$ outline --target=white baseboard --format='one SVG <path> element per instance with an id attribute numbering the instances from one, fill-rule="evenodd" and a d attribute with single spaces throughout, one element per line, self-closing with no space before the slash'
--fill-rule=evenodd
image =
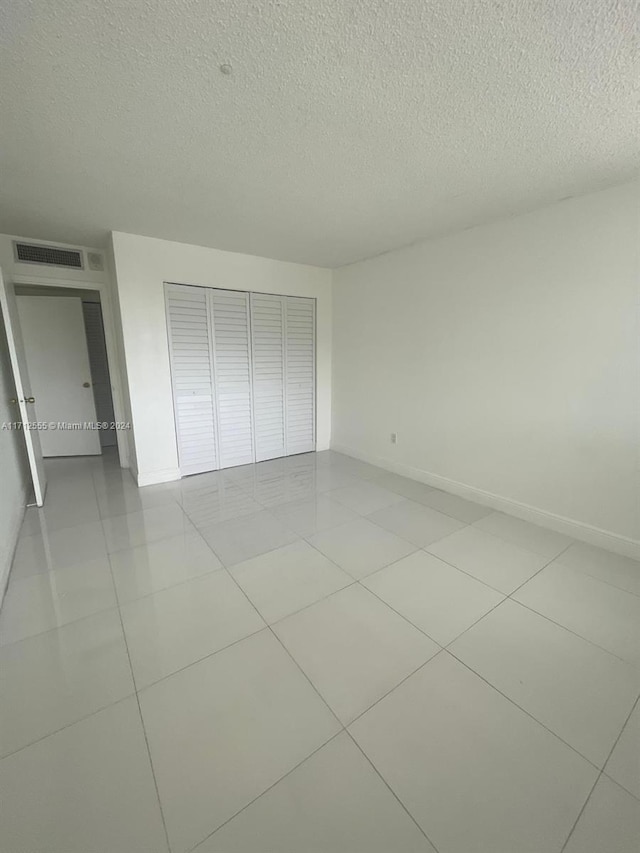
<path id="1" fill-rule="evenodd" d="M 397 473 L 439 489 L 452 493 L 532 523 L 539 525 L 599 547 L 636 559 L 640 559 L 640 541 L 630 538 L 514 500 L 435 474 L 385 458 L 362 452 L 333 442 L 330 449 L 393 472 Z"/>
<path id="2" fill-rule="evenodd" d="M 178 468 L 165 469 L 153 472 L 135 472 L 132 467 L 132 471 L 139 487 L 141 487 L 173 481 L 180 479 L 181 475 Z"/>
<path id="3" fill-rule="evenodd" d="M 26 510 L 27 492 L 25 488 L 19 502 L 15 507 L 9 522 L 9 527 L 0 558 L 0 609 L 2 605 L 8 584 L 10 571 L 18 541 L 20 531 Z"/>

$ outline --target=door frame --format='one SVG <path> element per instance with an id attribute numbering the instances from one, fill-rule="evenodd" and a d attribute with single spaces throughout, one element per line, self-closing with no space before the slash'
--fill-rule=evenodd
<path id="1" fill-rule="evenodd" d="M 110 284 L 106 282 L 100 282 L 43 277 L 33 275 L 13 274 L 10 279 L 14 285 L 35 285 L 44 287 L 73 289 L 80 290 L 93 290 L 99 292 L 102 309 L 103 323 L 115 418 L 116 422 L 122 422 L 126 420 L 124 404 L 122 376 L 116 343 L 115 326 L 115 318 Z M 127 430 L 116 430 L 116 435 L 120 466 L 124 468 L 130 468 L 129 448 Z"/>

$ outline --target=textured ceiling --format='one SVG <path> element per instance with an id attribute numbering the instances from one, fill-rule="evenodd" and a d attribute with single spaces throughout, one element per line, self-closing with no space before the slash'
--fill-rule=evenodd
<path id="1" fill-rule="evenodd" d="M 326 266 L 337 266 L 433 235 L 517 212 L 628 178 L 638 164 L 633 62 L 634 0 L 242 0 L 9 0 L 0 11 L 0 232 L 97 246 L 111 229 Z M 227 76 L 218 67 L 228 63 L 234 70 Z"/>

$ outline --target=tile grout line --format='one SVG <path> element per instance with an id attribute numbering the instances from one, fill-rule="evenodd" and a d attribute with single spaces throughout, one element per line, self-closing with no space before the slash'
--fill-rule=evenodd
<path id="1" fill-rule="evenodd" d="M 22 751 L 39 743 L 46 739 L 90 718 L 95 715 L 122 702 L 135 696 L 135 689 L 130 692 L 113 701 L 90 712 L 70 722 L 31 741 L 4 755 L 0 755 L 0 763 L 5 759 L 15 755 Z"/>
<path id="2" fill-rule="evenodd" d="M 446 648 L 422 628 L 417 625 L 410 619 L 382 598 L 374 591 L 369 588 L 359 580 L 357 582 L 361 587 L 364 590 L 375 597 L 378 601 L 397 615 L 429 640 L 437 645 L 439 650 Z"/>
<path id="3" fill-rule="evenodd" d="M 264 630 L 268 630 L 316 694 L 339 726 L 338 731 L 306 757 L 293 768 L 281 777 L 240 810 L 241 812 L 292 772 L 333 739 L 346 730 L 344 725 L 320 693 L 304 671 L 268 623 L 233 576 L 228 567 L 223 563 L 224 570 L 253 609 L 261 620 L 265 621 L 265 628 L 261 628 L 256 634 Z M 236 815 L 232 815 L 230 818 L 197 843 L 194 847 L 190 848 L 190 853 L 199 845 L 216 832 Z"/>
<path id="4" fill-rule="evenodd" d="M 61 625 L 56 626 L 5 643 L 0 643 L 0 650 L 37 638 L 56 631 L 61 631 L 69 626 L 74 625 L 89 619 L 109 612 L 118 608 L 117 599 L 116 595 L 116 603 L 104 608 L 72 620 Z"/>
<path id="5" fill-rule="evenodd" d="M 344 726 L 328 703 L 313 684 L 308 676 L 289 651 L 275 632 L 272 627 L 265 619 L 235 578 L 225 564 L 224 568 L 228 575 L 249 604 L 264 623 L 266 627 L 301 673 L 310 685 L 343 730 Z M 330 594 L 332 596 L 335 592 Z"/>
<path id="6" fill-rule="evenodd" d="M 592 766 L 592 767 L 601 773 L 601 768 L 591 759 L 588 758 L 575 747 L 570 744 L 559 735 L 538 719 L 529 711 L 524 708 L 504 693 L 464 661 L 456 656 L 453 652 L 448 649 L 444 649 L 452 658 L 463 666 L 470 672 L 481 680 L 489 687 L 500 695 L 505 699 L 513 706 L 522 712 L 537 724 Z"/>
<path id="7" fill-rule="evenodd" d="M 435 853 L 439 853 L 438 849 L 434 843 L 413 815 L 378 769 L 371 758 L 369 757 L 350 731 L 346 729 L 346 733 L 382 782 L 414 824 L 427 841 L 432 847 Z"/>
<path id="8" fill-rule="evenodd" d="M 601 651 L 615 658 L 630 667 L 637 668 L 637 666 L 619 655 L 587 638 L 559 622 L 551 618 L 547 615 L 536 610 L 531 606 L 513 598 L 514 602 L 551 623 L 563 629 Z"/>
<path id="9" fill-rule="evenodd" d="M 128 661 L 135 692 L 136 705 L 144 739 L 156 796 L 166 842 L 169 853 L 172 851 L 162 803 L 160 795 L 148 737 L 141 708 L 137 683 L 132 663 L 130 651 L 121 610 L 117 593 L 115 581 L 111 564 L 108 553 L 108 558 L 107 558 L 111 580 L 117 605 L 117 609 Z M 95 485 L 95 481 L 93 481 L 94 489 L 97 498 L 97 493 Z M 103 534 L 105 537 L 105 547 L 106 545 L 106 536 L 103 529 Z"/>
<path id="10" fill-rule="evenodd" d="M 418 666 L 404 677 L 368 707 L 351 720 L 345 728 L 349 728 L 357 721 L 385 699 L 409 679 L 434 660 L 446 650 L 440 647 L 432 656 Z"/>
<path id="11" fill-rule="evenodd" d="M 507 594 L 503 592 L 498 593 L 504 597 L 498 602 L 489 610 L 481 616 L 470 625 L 463 631 L 452 640 L 443 646 L 447 651 L 451 645 L 456 642 L 469 631 L 477 625 L 486 617 L 500 606 L 507 600 L 511 600 L 517 604 L 521 603 L 511 598 L 511 594 Z M 552 563 L 555 558 L 552 558 L 545 566 L 541 567 L 536 574 L 540 573 L 545 568 Z M 531 578 L 529 578 L 513 591 L 515 593 L 521 588 L 528 583 Z M 447 563 L 447 565 L 451 565 L 453 568 L 457 568 L 451 564 Z M 488 587 L 488 588 L 493 590 L 493 587 Z M 495 590 L 494 591 L 499 592 Z"/>
<path id="12" fill-rule="evenodd" d="M 564 852 L 589 802 L 598 783 L 603 775 L 607 775 L 607 779 L 609 774 L 604 774 L 604 768 L 610 759 L 636 707 L 640 701 L 640 696 L 635 702 L 625 720 L 620 731 L 611 748 L 603 764 L 603 768 L 599 771 L 598 775 L 583 804 L 559 853 L 564 853 Z"/>
<path id="13" fill-rule="evenodd" d="M 573 543 L 571 544 L 534 573 L 531 577 L 526 580 L 518 587 L 508 594 L 491 586 L 460 568 L 427 550 L 427 548 L 421 548 L 421 550 L 433 557 L 437 558 L 447 565 L 463 573 L 472 579 L 482 584 L 492 591 L 504 596 L 503 601 L 508 599 L 552 623 L 599 649 L 616 658 L 629 666 L 633 666 L 634 665 L 624 658 L 598 644 L 586 637 L 572 630 L 572 629 L 553 619 L 547 615 L 536 610 L 531 606 L 517 599 L 512 598 L 517 592 L 545 569 L 552 565 Z M 600 581 L 596 578 L 592 578 L 604 584 L 606 586 L 615 588 L 624 593 L 627 592 L 604 581 Z M 469 626 L 470 628 L 474 626 Z"/>
<path id="14" fill-rule="evenodd" d="M 259 794 L 228 818 L 211 832 L 201 839 L 193 846 L 188 849 L 187 853 L 195 853 L 198 847 L 214 835 L 226 825 L 274 788 L 308 761 L 317 753 L 346 731 L 342 729 L 330 736 L 328 740 L 321 744 L 282 776 L 272 783 Z"/>

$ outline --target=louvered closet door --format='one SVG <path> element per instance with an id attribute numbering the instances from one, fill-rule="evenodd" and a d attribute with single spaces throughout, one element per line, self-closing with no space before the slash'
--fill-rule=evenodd
<path id="1" fill-rule="evenodd" d="M 252 362 L 255 444 L 257 462 L 285 456 L 284 387 L 284 297 L 252 293 L 250 297 L 251 311 Z"/>
<path id="2" fill-rule="evenodd" d="M 315 447 L 315 300 L 306 298 L 285 297 L 285 406 L 286 418 L 285 441 L 287 455 L 313 451 Z"/>
<path id="3" fill-rule="evenodd" d="M 175 285 L 166 285 L 166 296 L 170 354 L 180 473 L 184 476 L 219 468 L 215 418 L 215 407 L 207 290 L 203 288 Z"/>
<path id="4" fill-rule="evenodd" d="M 254 462 L 254 449 L 252 419 L 252 390 L 249 312 L 249 293 L 209 289 L 209 305 L 213 329 L 215 385 L 218 419 L 219 467 L 224 468 Z"/>

